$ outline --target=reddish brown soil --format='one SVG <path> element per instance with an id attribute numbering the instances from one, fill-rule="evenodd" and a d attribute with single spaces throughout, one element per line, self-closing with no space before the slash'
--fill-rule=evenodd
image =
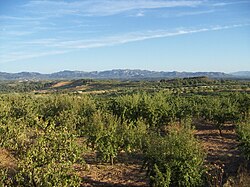
<path id="1" fill-rule="evenodd" d="M 220 136 L 219 132 L 214 125 L 203 122 L 197 122 L 196 126 L 195 135 L 201 142 L 207 153 L 206 164 L 216 164 L 221 166 L 223 165 L 224 172 L 223 179 L 224 187 L 250 187 L 250 176 L 248 171 L 242 171 L 244 160 L 240 154 L 238 147 L 237 136 L 235 130 L 235 126 L 231 124 L 226 125 L 222 132 L 223 136 Z M 74 166 L 84 180 L 83 185 L 84 187 L 101 186 L 119 186 L 124 187 L 137 186 L 135 187 L 144 186 L 149 186 L 145 171 L 141 170 L 142 166 L 142 157 L 139 155 L 126 155 L 125 153 L 121 154 L 115 162 L 113 166 L 109 164 L 103 164 L 96 161 L 94 152 L 84 156 L 87 164 L 85 167 L 79 166 Z M 14 168 L 15 162 L 11 155 L 6 150 L 0 149 L 0 167 L 7 167 Z"/>
<path id="2" fill-rule="evenodd" d="M 71 83 L 70 81 L 65 81 L 63 82 L 59 82 L 53 85 L 52 88 L 56 88 L 61 87 L 67 85 Z"/>
<path id="3" fill-rule="evenodd" d="M 238 148 L 237 136 L 235 130 L 235 126 L 231 124 L 226 125 L 222 132 L 224 136 L 220 136 L 219 132 L 214 125 L 207 123 L 201 122 L 197 122 L 195 133 L 195 135 L 201 142 L 204 148 L 207 153 L 206 164 L 208 165 L 212 164 L 216 164 L 220 166 L 224 169 L 223 180 L 224 186 L 230 187 L 243 186 L 247 187 L 249 183 L 247 182 L 242 182 L 245 184 L 239 185 L 241 179 L 239 177 L 239 172 L 244 160 L 240 155 Z M 87 164 L 87 168 L 81 170 L 80 172 L 85 181 L 83 185 L 87 187 L 98 186 L 119 186 L 123 187 L 136 186 L 149 186 L 147 178 L 144 176 L 146 175 L 145 171 L 141 171 L 142 163 L 141 159 L 137 157 L 133 156 L 129 156 L 124 154 L 120 156 L 114 165 L 112 166 L 109 164 L 102 164 L 95 161 L 95 156 L 92 152 L 92 154 L 86 155 L 85 159 Z M 244 177 L 248 179 L 249 174 L 245 172 Z M 231 178 L 235 181 L 230 182 Z"/>
<path id="4" fill-rule="evenodd" d="M 229 175 L 236 173 L 240 163 L 241 160 L 242 162 L 242 158 L 240 157 L 240 153 L 238 149 L 237 135 L 236 134 L 234 125 L 230 124 L 226 125 L 225 126 L 224 130 L 222 132 L 222 136 L 220 136 L 219 132 L 216 127 L 215 125 L 207 123 L 200 123 L 196 128 L 196 137 L 200 139 L 204 147 L 207 152 L 207 157 L 206 162 L 213 163 L 221 165 L 224 164 L 226 173 Z"/>
<path id="5" fill-rule="evenodd" d="M 196 137 L 200 139 L 203 146 L 207 153 L 206 164 L 216 164 L 222 167 L 224 171 L 223 178 L 223 186 L 232 187 L 250 187 L 250 181 L 247 180 L 250 176 L 244 169 L 245 162 L 239 151 L 238 146 L 239 144 L 237 140 L 237 135 L 235 131 L 235 125 L 231 124 L 226 124 L 222 132 L 222 136 L 220 136 L 219 132 L 215 125 L 203 122 L 197 122 L 196 129 L 195 133 Z"/>
<path id="6" fill-rule="evenodd" d="M 119 156 L 115 164 L 114 165 L 108 164 L 102 164 L 95 161 L 95 156 L 94 154 L 90 154 L 85 156 L 85 160 L 88 166 L 81 171 L 81 176 L 83 176 L 84 181 L 83 186 L 85 187 L 100 186 L 106 186 L 125 187 L 132 186 L 130 187 L 148 186 L 148 180 L 147 180 L 145 171 L 142 171 L 142 164 L 141 159 L 136 156 L 131 156 L 127 155 L 124 153 Z"/>
<path id="7" fill-rule="evenodd" d="M 14 168 L 15 166 L 15 159 L 13 157 L 7 150 L 0 148 L 0 168 Z"/>

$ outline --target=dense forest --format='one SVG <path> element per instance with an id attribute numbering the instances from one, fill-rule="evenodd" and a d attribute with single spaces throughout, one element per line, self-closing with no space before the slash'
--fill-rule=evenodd
<path id="1" fill-rule="evenodd" d="M 239 165 L 249 172 L 250 147 L 250 81 L 222 80 L 214 80 L 203 77 L 153 81 L 122 81 L 112 80 L 108 81 L 82 80 L 29 82 L 11 81 L 0 82 L 0 186 L 85 186 L 87 181 L 84 176 L 84 171 L 92 169 L 86 158 L 87 154 L 92 153 L 95 163 L 103 163 L 103 167 L 114 166 L 120 162 L 121 155 L 125 155 L 125 159 L 135 158 L 140 161 L 141 171 L 145 176 L 143 185 L 160 187 L 175 186 L 222 186 L 232 180 L 232 184 L 237 185 L 237 176 L 230 177 L 225 168 L 224 163 L 212 162 L 207 159 L 209 151 L 205 149 L 200 138 L 195 132 L 205 124 L 216 129 L 217 135 L 223 138 L 227 136 L 228 126 L 232 127 L 237 137 L 237 148 L 242 159 Z M 103 183 L 98 186 L 106 186 Z"/>

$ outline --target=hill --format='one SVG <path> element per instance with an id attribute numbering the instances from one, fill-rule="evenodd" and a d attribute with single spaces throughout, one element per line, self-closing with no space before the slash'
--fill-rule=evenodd
<path id="1" fill-rule="evenodd" d="M 230 73 L 231 75 L 244 78 L 250 78 L 250 71 L 240 71 L 236 72 Z"/>
<path id="2" fill-rule="evenodd" d="M 157 71 L 139 70 L 121 69 L 114 69 L 116 70 L 98 71 L 93 71 L 89 72 L 81 71 L 69 71 L 67 70 L 53 73 L 49 74 L 43 74 L 35 72 L 28 72 L 12 73 L 0 72 L 0 80 L 42 80 L 65 79 L 78 79 L 82 78 L 101 79 L 135 79 L 158 78 L 175 78 L 196 77 L 205 76 L 211 78 L 226 78 L 231 77 L 233 76 L 222 72 L 179 72 L 175 71 L 171 72 Z"/>

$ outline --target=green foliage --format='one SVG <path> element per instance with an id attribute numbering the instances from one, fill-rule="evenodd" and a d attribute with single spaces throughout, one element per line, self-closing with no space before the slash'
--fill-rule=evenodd
<path id="1" fill-rule="evenodd" d="M 145 93 L 129 95 L 119 97 L 114 101 L 112 101 L 110 108 L 114 115 L 118 116 L 122 121 L 135 122 L 140 119 L 142 119 L 148 124 L 153 127 L 156 126 L 156 127 L 160 127 L 172 121 L 175 115 L 175 110 L 171 110 L 173 109 L 170 102 L 172 98 L 168 95 L 170 94 L 165 94 L 162 92 L 156 94 L 151 96 L 151 95 Z"/>
<path id="2" fill-rule="evenodd" d="M 31 126 L 34 125 L 35 121 L 34 120 L 36 115 L 35 106 L 33 98 L 28 95 L 27 96 L 18 94 L 15 94 L 11 95 L 1 95 L 0 102 L 1 109 L 0 112 L 0 122 L 4 123 L 8 123 L 11 119 L 11 121 L 25 122 L 26 124 Z"/>
<path id="3" fill-rule="evenodd" d="M 81 182 L 81 178 L 76 175 L 72 174 L 74 172 L 71 165 L 68 163 L 63 163 L 65 164 L 55 162 L 51 162 L 48 164 L 42 167 L 35 167 L 30 166 L 26 160 L 22 160 L 24 161 L 19 164 L 19 172 L 14 177 L 14 179 L 13 184 L 19 186 L 36 186 L 41 187 L 45 186 L 49 187 L 60 186 L 71 186 L 73 187 L 80 186 Z"/>
<path id="4" fill-rule="evenodd" d="M 0 92 L 6 93 L 21 92 L 30 92 L 36 90 L 40 90 L 45 89 L 51 86 L 51 83 L 47 81 L 0 81 Z"/>
<path id="5" fill-rule="evenodd" d="M 52 99 L 54 98 L 33 97 L 21 95 L 11 95 L 2 97 L 0 104 L 5 107 L 1 109 L 0 114 L 2 117 L 0 120 L 0 146 L 12 152 L 18 164 L 17 167 L 17 171 L 9 176 L 7 171 L 5 172 L 1 171 L 2 179 L 1 184 L 9 186 L 80 186 L 81 180 L 76 174 L 73 168 L 73 164 L 78 163 L 84 164 L 81 155 L 84 150 L 78 146 L 77 139 L 77 135 L 74 123 L 75 123 L 78 114 L 75 109 L 76 103 L 70 103 L 75 99 L 72 97 L 58 98 Z M 43 104 L 47 105 L 45 111 Z M 46 99 L 50 101 L 48 105 Z M 68 114 L 72 114 L 71 118 Z M 74 112 L 77 115 L 73 116 Z M 39 118 L 40 115 L 44 117 Z M 44 118 L 45 115 L 47 119 Z"/>
<path id="6" fill-rule="evenodd" d="M 6 187 L 11 186 L 12 181 L 11 180 L 9 177 L 8 170 L 7 168 L 0 168 L 0 186 L 2 187 Z"/>
<path id="7" fill-rule="evenodd" d="M 83 163 L 81 158 L 85 144 L 78 145 L 83 142 L 94 150 L 99 160 L 113 164 L 118 155 L 122 152 L 131 153 L 144 153 L 146 166 L 152 186 L 197 186 L 202 183 L 201 178 L 203 171 L 203 162 L 204 154 L 192 133 L 191 126 L 187 121 L 197 120 L 205 120 L 215 124 L 221 132 L 225 123 L 231 123 L 249 120 L 250 104 L 250 98 L 248 93 L 235 93 L 213 92 L 213 90 L 231 89 L 233 85 L 228 86 L 226 82 L 217 81 L 211 82 L 205 78 L 201 80 L 195 79 L 189 79 L 177 80 L 172 82 L 115 82 L 116 87 L 126 86 L 125 90 L 121 90 L 109 95 L 96 95 L 92 96 L 76 94 L 47 94 L 43 95 L 35 94 L 0 94 L 0 147 L 9 151 L 18 163 L 16 172 L 10 175 L 6 168 L 1 171 L 0 186 L 79 186 L 81 181 L 74 170 L 73 164 Z M 249 123 L 239 125 L 238 129 L 240 148 L 249 160 Z M 114 86 L 112 81 L 103 81 L 95 84 L 109 89 Z M 135 90 L 144 90 L 145 85 L 149 87 L 146 92 L 135 92 Z M 127 89 L 132 84 L 135 88 Z M 76 85 L 83 83 L 75 81 Z M 170 124 L 180 124 L 174 127 Z M 209 85 L 207 89 L 203 84 Z"/>
<path id="8" fill-rule="evenodd" d="M 245 93 L 241 94 L 238 94 L 233 96 L 232 98 L 238 103 L 239 117 L 242 120 L 248 120 L 250 116 L 250 95 Z"/>
<path id="9" fill-rule="evenodd" d="M 165 165 L 165 170 L 164 172 L 160 171 L 157 165 L 155 163 L 153 170 L 154 176 L 152 176 L 150 177 L 152 185 L 152 186 L 157 187 L 168 187 L 170 185 L 171 179 L 171 169 L 167 166 L 169 165 Z"/>
<path id="10" fill-rule="evenodd" d="M 245 122 L 247 123 L 240 123 L 242 124 L 238 125 L 237 132 L 240 144 L 240 146 L 239 144 L 240 149 L 247 160 L 250 160 L 250 122 Z"/>
<path id="11" fill-rule="evenodd" d="M 48 126 L 50 126 L 51 123 L 55 123 L 57 127 L 62 126 L 67 126 L 68 130 L 75 131 L 81 136 L 81 132 L 89 118 L 91 118 L 95 111 L 96 111 L 96 107 L 94 101 L 94 100 L 87 96 L 77 97 L 78 96 L 58 95 L 54 95 L 56 96 L 52 96 L 43 98 L 39 98 L 39 105 L 37 108 L 39 121 L 46 126 L 41 126 L 42 130 L 46 130 Z"/>
<path id="12" fill-rule="evenodd" d="M 19 155 L 23 154 L 27 150 L 30 143 L 30 138 L 33 134 L 30 128 L 26 126 L 23 122 L 16 122 L 12 120 L 11 120 L 6 124 L 4 124 L 0 122 L 0 147 L 6 148 L 7 149 L 13 152 L 17 155 Z"/>
<path id="13" fill-rule="evenodd" d="M 135 122 L 136 123 L 122 121 L 115 116 L 111 114 L 103 112 L 98 112 L 93 115 L 92 119 L 85 127 L 85 137 L 87 138 L 87 142 L 93 149 L 95 148 L 97 152 L 97 156 L 100 160 L 104 161 L 109 162 L 113 164 L 114 159 L 120 151 L 125 151 L 129 152 L 133 150 L 138 149 L 142 146 L 142 138 L 147 132 L 147 128 L 145 124 L 141 121 Z"/>
<path id="14" fill-rule="evenodd" d="M 204 101 L 204 106 L 202 109 L 202 115 L 205 119 L 214 123 L 218 129 L 220 133 L 220 135 L 222 135 L 222 131 L 225 123 L 231 123 L 236 122 L 241 118 L 239 112 L 239 107 L 236 99 L 230 95 L 227 96 L 221 97 L 207 97 Z"/>
<path id="15" fill-rule="evenodd" d="M 18 162 L 18 172 L 12 177 L 12 181 L 13 185 L 24 186 L 80 186 L 80 178 L 73 173 L 72 165 L 77 162 L 82 162 L 80 155 L 81 151 L 79 147 L 76 143 L 75 136 L 71 133 L 64 129 L 56 129 L 54 125 L 51 125 L 49 129 L 45 133 L 41 132 L 38 133 L 32 138 L 25 140 L 32 143 L 28 143 L 17 145 L 22 149 L 26 151 L 19 151 L 17 156 Z"/>
<path id="16" fill-rule="evenodd" d="M 205 168 L 206 171 L 204 176 L 205 180 L 205 183 L 209 186 L 222 186 L 223 184 L 224 169 L 223 168 L 224 165 L 222 164 L 223 165 L 213 164 L 209 164 L 211 165 L 206 165 Z"/>
<path id="17" fill-rule="evenodd" d="M 119 150 L 119 140 L 116 135 L 117 129 L 119 124 L 119 120 L 112 116 L 107 114 L 105 114 L 105 115 L 101 122 L 101 129 L 97 129 L 102 131 L 98 132 L 100 133 L 100 137 L 96 140 L 96 143 L 97 157 L 104 161 L 111 162 L 112 165 L 114 160 L 114 159 L 117 155 Z"/>
<path id="18" fill-rule="evenodd" d="M 203 169 L 204 153 L 196 139 L 194 138 L 191 130 L 187 127 L 174 127 L 169 129 L 169 133 L 163 137 L 156 134 L 150 134 L 148 144 L 144 151 L 145 157 L 145 166 L 148 170 L 148 174 L 151 179 L 151 184 L 154 186 L 169 186 L 170 184 L 174 186 L 198 186 L 201 184 L 202 180 Z"/>

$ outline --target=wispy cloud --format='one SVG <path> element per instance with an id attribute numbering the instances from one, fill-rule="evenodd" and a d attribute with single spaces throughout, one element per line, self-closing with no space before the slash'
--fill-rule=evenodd
<path id="1" fill-rule="evenodd" d="M 179 17 L 184 16 L 191 16 L 195 15 L 208 14 L 213 13 L 217 10 L 211 9 L 210 10 L 198 11 L 183 12 L 176 13 L 175 16 Z"/>
<path id="2" fill-rule="evenodd" d="M 219 26 L 215 26 L 206 28 L 190 29 L 177 29 L 176 31 L 172 32 L 171 32 L 167 30 L 159 30 L 140 32 L 136 32 L 128 33 L 120 35 L 112 36 L 99 39 L 91 40 L 78 40 L 66 41 L 60 42 L 54 45 L 56 47 L 61 47 L 71 49 L 83 49 L 100 47 L 117 45 L 131 42 L 140 41 L 151 39 L 160 38 L 171 37 L 181 35 L 192 34 L 202 32 L 230 29 L 240 27 L 249 26 L 250 24 L 234 24 L 236 25 Z"/>
<path id="3" fill-rule="evenodd" d="M 34 21 L 44 19 L 40 17 L 41 18 L 35 17 L 36 18 L 32 17 L 26 17 L 28 16 L 24 17 L 10 16 L 4 15 L 0 15 L 0 20 L 6 20 L 10 21 L 8 20 L 23 21 Z"/>
<path id="4" fill-rule="evenodd" d="M 244 4 L 248 3 L 249 5 L 250 1 L 232 1 L 230 2 L 222 2 L 214 3 L 213 6 L 224 6 L 238 4 Z"/>
<path id="5" fill-rule="evenodd" d="M 144 12 L 142 11 L 141 11 L 137 13 L 136 12 L 135 17 L 141 17 L 145 16 Z"/>
<path id="6" fill-rule="evenodd" d="M 193 7 L 198 6 L 203 3 L 203 0 L 174 0 L 170 1 L 162 0 L 108 0 L 95 0 L 75 1 L 69 2 L 61 1 L 47 0 L 41 1 L 31 1 L 24 5 L 23 7 L 31 11 L 38 9 L 40 14 L 57 16 L 71 14 L 75 15 L 94 16 L 104 16 L 113 15 L 133 10 L 148 9 L 166 8 L 181 7 Z"/>
<path id="7" fill-rule="evenodd" d="M 215 9 L 208 9 L 206 10 L 199 10 L 183 11 L 175 11 L 163 12 L 160 16 L 160 17 L 165 18 L 173 18 L 180 17 L 193 16 L 197 16 L 205 14 L 211 14 L 219 11 L 223 11 L 220 9 L 221 10 Z"/>
<path id="8" fill-rule="evenodd" d="M 35 58 L 45 56 L 61 54 L 67 53 L 69 51 L 61 50 L 53 50 L 55 51 L 39 52 L 35 52 L 37 53 L 31 52 L 33 53 L 21 52 L 14 52 L 6 54 L 2 54 L 2 56 L 0 53 L 0 64 L 21 60 L 23 60 Z"/>
<path id="9" fill-rule="evenodd" d="M 32 31 L 7 31 L 3 29 L 4 30 L 0 31 L 0 35 L 5 35 L 6 38 L 6 36 L 9 37 L 17 37 L 29 35 L 33 33 Z"/>
<path id="10" fill-rule="evenodd" d="M 220 7 L 229 5 L 238 4 L 250 3 L 250 1 L 243 0 L 241 1 L 222 1 L 196 0 L 76 0 L 72 1 L 52 0 L 30 0 L 19 9 L 33 15 L 33 17 L 18 17 L 12 16 L 0 15 L 0 19 L 4 19 L 25 21 L 31 21 L 47 19 L 51 17 L 58 17 L 67 15 L 82 16 L 109 16 L 126 12 L 131 11 L 138 10 L 138 13 L 133 15 L 139 17 L 144 15 L 143 10 L 165 8 L 188 7 Z M 191 13 L 187 15 L 196 15 Z"/>
<path id="11" fill-rule="evenodd" d="M 34 49 L 38 47 L 43 47 L 48 51 L 39 52 L 39 50 L 34 52 L 30 51 L 30 53 L 17 52 L 13 53 L 8 53 L 0 55 L 0 60 L 2 64 L 8 62 L 21 60 L 34 58 L 44 56 L 54 55 L 58 54 L 62 54 L 82 49 L 87 49 L 103 47 L 119 45 L 127 43 L 146 40 L 160 38 L 172 37 L 182 35 L 192 34 L 204 32 L 224 30 L 229 29 L 241 27 L 250 26 L 250 24 L 246 24 L 242 24 L 228 25 L 221 26 L 221 25 L 203 28 L 187 29 L 189 28 L 183 29 L 176 29 L 175 31 L 163 30 L 154 30 L 138 32 L 134 32 L 117 35 L 105 37 L 97 39 L 81 40 L 76 40 L 54 39 L 49 39 L 51 38 L 45 39 L 35 40 L 23 43 L 24 47 L 30 47 Z"/>

